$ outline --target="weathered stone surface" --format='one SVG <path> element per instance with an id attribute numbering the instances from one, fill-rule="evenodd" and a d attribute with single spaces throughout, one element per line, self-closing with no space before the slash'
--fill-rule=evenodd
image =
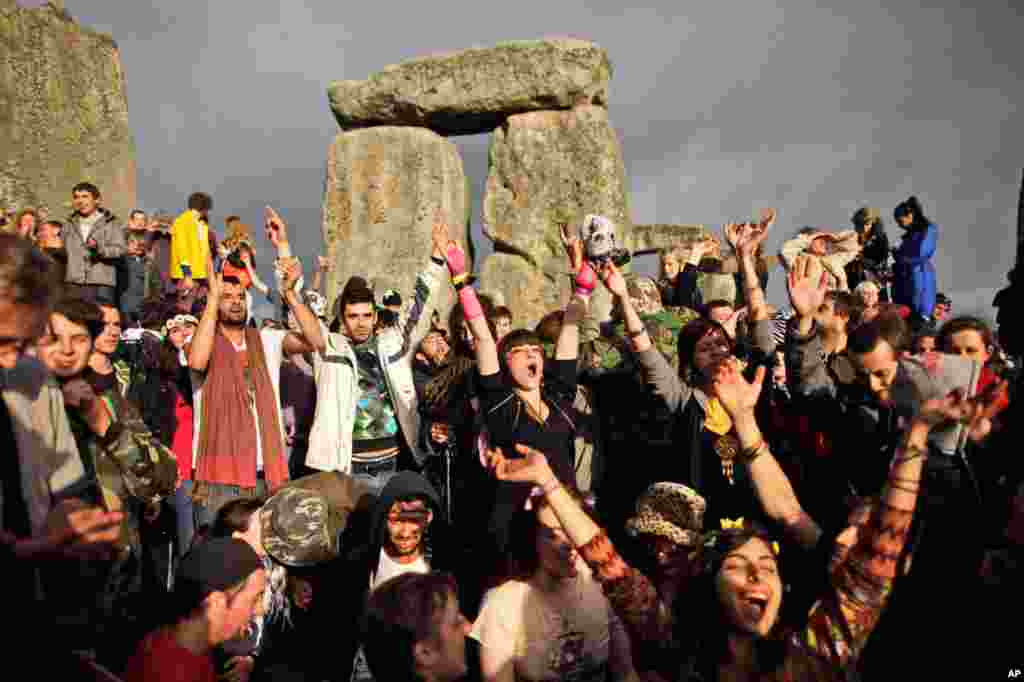
<path id="1" fill-rule="evenodd" d="M 606 105 L 611 66 L 606 52 L 593 43 L 572 39 L 504 42 L 492 48 L 474 48 L 444 55 L 418 58 L 388 67 L 364 81 L 333 81 L 328 88 L 329 101 L 342 128 L 382 125 L 409 125 L 427 127 L 446 135 L 486 133 L 499 125 L 507 115 L 528 111 L 564 109 L 587 103 Z"/>
<path id="2" fill-rule="evenodd" d="M 635 253 L 659 251 L 676 247 L 683 247 L 707 238 L 711 233 L 702 225 L 648 224 L 650 225 L 634 225 L 631 233 L 626 240 L 628 248 Z"/>
<path id="3" fill-rule="evenodd" d="M 362 275 L 378 287 L 398 289 L 406 305 L 412 300 L 416 275 L 427 265 L 432 248 L 432 227 L 439 208 L 448 218 L 454 240 L 470 245 L 468 226 L 470 198 L 461 159 L 454 144 L 429 130 L 406 127 L 376 127 L 339 134 L 329 148 L 323 212 L 324 242 L 334 264 L 328 283 L 329 300 L 333 301 L 351 275 Z M 451 305 L 450 286 L 444 286 L 439 308 L 445 316 Z"/>
<path id="4" fill-rule="evenodd" d="M 570 292 L 566 258 L 559 236 L 559 225 L 578 226 L 587 214 L 600 214 L 614 220 L 626 245 L 632 230 L 622 157 L 618 140 L 604 108 L 588 105 L 565 111 L 532 112 L 513 116 L 493 134 L 490 151 L 490 169 L 483 205 L 484 233 L 494 241 L 497 260 L 483 269 L 482 287 L 503 291 L 518 323 L 537 321 L 547 312 L 563 304 Z M 611 307 L 600 298 L 593 303 L 600 308 Z M 523 261 L 513 268 L 512 259 Z"/>
<path id="5" fill-rule="evenodd" d="M 136 204 L 136 167 L 134 142 L 129 128 L 124 75 L 117 46 L 109 36 L 79 25 L 57 3 L 27 10 L 8 2 L 0 5 L 0 207 L 47 207 L 53 216 L 63 218 L 70 209 L 70 192 L 73 184 L 89 180 L 101 188 L 104 205 L 124 218 Z"/>

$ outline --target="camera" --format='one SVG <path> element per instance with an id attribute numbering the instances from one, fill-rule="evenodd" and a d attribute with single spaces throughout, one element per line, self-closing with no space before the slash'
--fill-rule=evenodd
<path id="1" fill-rule="evenodd" d="M 586 215 L 581 230 L 581 239 L 583 243 L 585 257 L 594 269 L 598 270 L 608 261 L 619 267 L 623 267 L 631 261 L 631 253 L 618 243 L 615 223 L 606 217 L 598 215 Z"/>

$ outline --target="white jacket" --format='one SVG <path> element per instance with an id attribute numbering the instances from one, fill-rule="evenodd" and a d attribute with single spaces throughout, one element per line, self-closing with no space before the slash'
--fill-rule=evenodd
<path id="1" fill-rule="evenodd" d="M 317 402 L 313 425 L 310 431 L 306 465 L 320 471 L 338 471 L 351 474 L 354 423 L 359 393 L 357 359 L 347 337 L 339 333 L 330 333 L 322 326 L 326 348 L 313 356 L 314 373 L 317 389 Z M 426 455 L 418 450 L 420 418 L 412 370 L 412 362 L 419 344 L 429 330 L 432 308 L 436 303 L 436 295 L 441 282 L 446 280 L 446 269 L 431 261 L 425 270 L 418 275 L 412 304 L 401 314 L 397 326 L 385 329 L 375 336 L 376 350 L 400 427 L 407 443 L 418 461 L 422 462 Z"/>

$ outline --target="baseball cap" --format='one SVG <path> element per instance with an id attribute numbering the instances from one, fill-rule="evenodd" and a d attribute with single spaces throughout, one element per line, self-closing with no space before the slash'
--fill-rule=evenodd
<path id="1" fill-rule="evenodd" d="M 199 600 L 212 593 L 226 590 L 242 582 L 255 571 L 264 568 L 263 562 L 253 548 L 245 542 L 236 538 L 213 538 L 197 545 L 182 559 L 175 578 L 175 592 L 192 594 Z"/>

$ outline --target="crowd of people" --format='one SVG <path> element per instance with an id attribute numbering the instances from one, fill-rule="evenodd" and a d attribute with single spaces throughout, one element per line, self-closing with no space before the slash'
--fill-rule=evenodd
<path id="1" fill-rule="evenodd" d="M 350 277 L 333 303 L 323 295 L 329 260 L 318 256 L 309 286 L 282 217 L 267 207 L 263 228 L 276 252 L 273 287 L 258 277 L 252 229 L 231 215 L 220 238 L 209 224 L 212 198 L 198 191 L 174 220 L 134 210 L 125 224 L 104 207 L 99 187 L 84 182 L 72 188 L 73 213 L 62 222 L 30 209 L 2 217 L 0 244 L 1 563 L 14 593 L 12 651 L 37 652 L 37 671 L 67 679 L 361 682 L 482 680 L 487 682 L 889 679 L 968 659 L 980 667 L 1014 652 L 1012 628 L 999 625 L 1020 602 L 1024 515 L 1024 472 L 1015 454 L 1016 359 L 983 318 L 954 315 L 950 299 L 938 292 L 933 264 L 939 230 L 913 196 L 892 212 L 903 237 L 892 249 L 879 209 L 860 208 L 847 231 L 801 228 L 773 255 L 764 249 L 777 213 L 663 251 L 658 278 L 629 273 L 600 244 L 616 227 L 600 215 L 557 227 L 567 258 L 570 296 L 532 328 L 515 327 L 516 312 L 477 292 L 466 251 L 439 216 L 412 292 L 375 291 L 364 276 Z M 589 301 L 603 287 L 614 301 L 610 319 L 597 319 Z M 769 304 L 765 291 L 778 268 L 789 299 Z M 257 293 L 278 311 L 272 319 L 253 319 Z M 448 286 L 458 299 L 449 315 L 437 309 Z"/>

